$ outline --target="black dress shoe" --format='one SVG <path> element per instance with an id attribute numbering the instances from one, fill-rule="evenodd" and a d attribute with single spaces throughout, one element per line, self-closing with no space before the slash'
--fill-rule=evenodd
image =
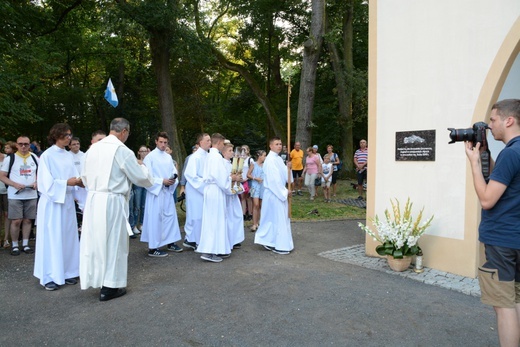
<path id="1" fill-rule="evenodd" d="M 124 288 L 113 288 L 103 287 L 101 290 L 99 300 L 102 301 L 106 301 L 120 297 L 126 294 L 126 289 Z"/>

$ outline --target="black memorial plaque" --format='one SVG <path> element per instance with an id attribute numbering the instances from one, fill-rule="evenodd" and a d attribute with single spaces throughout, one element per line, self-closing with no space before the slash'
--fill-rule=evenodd
<path id="1" fill-rule="evenodd" d="M 396 142 L 395 161 L 435 161 L 435 142 L 436 130 L 422 130 L 420 131 L 416 131 L 396 132 Z"/>

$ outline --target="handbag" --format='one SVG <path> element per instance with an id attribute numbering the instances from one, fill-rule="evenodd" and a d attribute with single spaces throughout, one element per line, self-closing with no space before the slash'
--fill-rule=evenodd
<path id="1" fill-rule="evenodd" d="M 244 190 L 244 194 L 245 194 L 249 193 L 249 189 L 250 191 L 248 181 L 246 181 L 242 183 L 243 188 Z"/>
<path id="2" fill-rule="evenodd" d="M 317 186 L 321 186 L 321 177 L 317 177 L 315 180 L 314 185 Z"/>

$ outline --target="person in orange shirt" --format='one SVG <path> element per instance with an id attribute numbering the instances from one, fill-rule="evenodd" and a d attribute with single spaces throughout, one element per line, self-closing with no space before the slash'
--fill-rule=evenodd
<path id="1" fill-rule="evenodd" d="M 297 189 L 297 195 L 303 195 L 301 191 L 302 186 L 303 182 L 303 159 L 304 153 L 302 149 L 301 151 L 301 146 L 300 142 L 296 142 L 293 149 L 290 154 L 290 160 L 292 164 L 292 170 L 293 180 Z M 293 196 L 295 192 L 293 189 Z"/>

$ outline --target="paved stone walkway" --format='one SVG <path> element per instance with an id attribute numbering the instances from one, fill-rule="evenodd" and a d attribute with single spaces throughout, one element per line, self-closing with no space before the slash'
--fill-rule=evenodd
<path id="1" fill-rule="evenodd" d="M 372 269 L 407 278 L 428 284 L 445 288 L 480 298 L 480 290 L 478 280 L 425 267 L 423 273 L 415 273 L 411 268 L 402 272 L 396 272 L 390 269 L 385 258 L 369 257 L 365 255 L 365 244 L 360 244 L 349 247 L 322 252 L 317 255 L 334 261 L 356 265 Z"/>
<path id="2" fill-rule="evenodd" d="M 353 206 L 366 209 L 366 202 L 365 200 L 349 198 L 345 198 L 347 199 L 335 199 L 331 200 L 334 202 L 341 203 L 347 205 Z"/>

